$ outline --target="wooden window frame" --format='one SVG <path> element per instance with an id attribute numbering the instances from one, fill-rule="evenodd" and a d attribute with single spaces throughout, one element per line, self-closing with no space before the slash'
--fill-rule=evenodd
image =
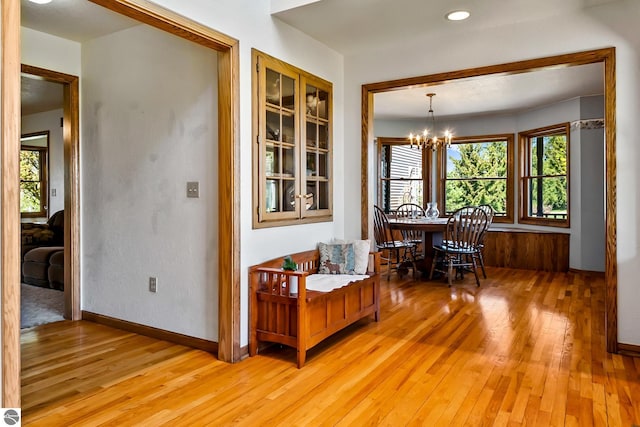
<path id="1" fill-rule="evenodd" d="M 333 221 L 333 125 L 332 110 L 333 87 L 332 83 L 311 74 L 294 66 L 255 49 L 252 49 L 252 64 L 254 72 L 252 82 L 253 93 L 252 106 L 253 130 L 252 134 L 253 196 L 253 229 L 266 228 L 291 225 Z M 297 98 L 291 111 L 281 105 L 279 114 L 291 114 L 294 118 L 294 134 L 292 143 L 283 139 L 275 144 L 286 149 L 293 149 L 295 169 L 291 177 L 277 176 L 283 183 L 287 180 L 294 182 L 295 194 L 295 209 L 288 211 L 281 210 L 267 213 L 264 203 L 267 191 L 267 177 L 264 165 L 267 151 L 268 139 L 266 124 L 266 112 L 271 111 L 273 106 L 267 105 L 266 96 L 265 79 L 262 75 L 268 68 L 294 80 L 294 88 Z M 326 104 L 327 118 L 308 116 L 305 97 L 307 86 L 312 86 L 329 94 Z M 327 190 L 326 208 L 306 209 L 302 201 L 307 199 L 307 188 L 312 182 L 319 186 L 325 183 Z M 309 123 L 326 126 L 327 148 L 315 147 L 307 147 L 307 127 Z M 307 155 L 310 151 L 327 157 L 326 176 L 307 176 Z M 319 203 L 320 195 L 315 193 L 315 203 Z"/>
<path id="2" fill-rule="evenodd" d="M 519 209 L 519 223 L 554 227 L 569 228 L 570 226 L 570 123 L 567 122 L 524 131 L 518 133 L 520 166 L 519 169 L 519 180 L 520 184 L 519 193 L 520 198 Z M 567 212 L 566 219 L 541 218 L 528 215 L 529 209 L 527 186 L 527 181 L 537 177 L 541 178 L 550 176 L 546 175 L 536 175 L 534 176 L 529 173 L 531 159 L 529 155 L 529 142 L 531 138 L 540 137 L 559 134 L 562 133 L 566 136 L 566 163 L 567 201 Z"/>
<path id="3" fill-rule="evenodd" d="M 382 209 L 384 205 L 382 198 L 382 181 L 383 181 L 381 165 L 382 159 L 382 150 L 384 145 L 405 145 L 409 146 L 411 144 L 407 137 L 377 137 L 376 177 L 377 181 L 376 196 L 377 203 Z M 421 149 L 422 157 L 422 170 L 423 192 L 423 198 L 424 204 L 423 208 L 425 208 L 427 202 L 431 200 L 432 188 L 431 166 L 433 155 L 433 151 L 429 149 Z"/>
<path id="4" fill-rule="evenodd" d="M 505 215 L 498 216 L 494 216 L 493 222 L 500 223 L 514 223 L 514 207 L 515 203 L 514 188 L 514 149 L 515 147 L 513 134 L 494 134 L 492 135 L 484 135 L 461 137 L 454 137 L 452 141 L 452 145 L 459 144 L 481 143 L 501 141 L 506 141 L 507 145 L 507 155 L 506 198 L 506 210 Z M 441 217 L 447 215 L 445 192 L 446 186 L 446 150 L 437 149 L 437 189 L 436 193 Z"/>
<path id="5" fill-rule="evenodd" d="M 46 137 L 47 143 L 47 147 L 37 146 L 33 146 L 26 144 L 21 144 L 20 152 L 25 151 L 36 151 L 39 153 L 40 161 L 39 180 L 40 186 L 40 211 L 34 212 L 20 212 L 21 218 L 37 218 L 48 217 L 48 198 L 49 190 L 48 186 L 49 166 L 49 144 L 50 136 L 49 131 L 43 131 L 21 135 L 21 139 L 26 138 L 40 136 Z M 26 181 L 20 180 L 20 185 Z"/>

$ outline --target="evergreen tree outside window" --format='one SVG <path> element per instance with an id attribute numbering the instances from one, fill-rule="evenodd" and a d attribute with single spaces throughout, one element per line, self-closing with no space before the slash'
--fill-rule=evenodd
<path id="1" fill-rule="evenodd" d="M 563 227 L 569 227 L 569 123 L 526 131 L 519 134 L 520 146 L 521 180 L 521 205 L 519 222 L 523 223 Z"/>
<path id="2" fill-rule="evenodd" d="M 513 143 L 514 139 L 512 134 L 465 137 L 454 138 L 450 147 L 439 151 L 439 177 L 438 196 L 441 212 L 447 215 L 464 206 L 476 206 L 486 204 L 491 206 L 495 212 L 494 222 L 513 222 Z"/>

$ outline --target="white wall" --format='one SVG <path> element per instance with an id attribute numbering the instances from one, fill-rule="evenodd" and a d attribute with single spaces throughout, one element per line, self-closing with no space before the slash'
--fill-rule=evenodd
<path id="1" fill-rule="evenodd" d="M 84 43 L 82 47 L 82 213 L 82 309 L 88 311 L 208 340 L 218 340 L 217 227 L 217 56 L 216 52 L 147 26 L 138 26 Z M 200 181 L 200 198 L 186 198 L 187 181 Z M 148 282 L 150 275 L 158 278 L 158 293 L 149 293 Z"/>
<path id="2" fill-rule="evenodd" d="M 79 43 L 37 31 L 25 27 L 21 27 L 21 59 L 23 64 L 35 66 L 80 77 L 81 71 L 81 61 L 80 57 L 81 45 Z"/>
<path id="3" fill-rule="evenodd" d="M 640 161 L 640 147 L 636 142 L 636 121 L 640 114 L 640 34 L 637 30 L 637 18 L 640 14 L 640 3 L 636 0 L 622 0 L 568 16 L 549 18 L 544 21 L 519 23 L 498 28 L 488 28 L 475 32 L 448 34 L 446 38 L 432 38 L 428 40 L 413 40 L 389 50 L 363 53 L 345 58 L 345 123 L 350 124 L 345 129 L 345 140 L 351 142 L 345 148 L 345 162 L 352 162 L 360 156 L 360 124 L 361 84 L 463 69 L 613 46 L 616 48 L 617 144 L 617 186 L 618 314 L 619 342 L 640 345 L 640 309 L 640 287 L 636 286 L 640 270 L 639 238 L 640 230 L 638 226 L 640 193 L 637 165 Z M 345 181 L 345 211 L 354 212 L 359 211 L 360 196 L 360 167 L 346 168 Z M 351 238 L 357 236 L 361 219 L 350 215 L 346 219 L 345 228 Z M 374 182 L 372 174 L 368 179 L 371 186 Z"/>
<path id="4" fill-rule="evenodd" d="M 48 152 L 49 178 L 49 216 L 64 208 L 64 175 L 63 130 L 60 124 L 60 120 L 63 116 L 63 109 L 49 111 L 25 116 L 22 116 L 21 129 L 22 134 L 46 131 L 49 131 L 49 148 Z M 52 194 L 55 188 L 55 196 Z"/>
<path id="5" fill-rule="evenodd" d="M 581 218 L 580 231 L 582 252 L 580 256 L 581 264 L 577 268 L 589 271 L 604 271 L 605 263 L 605 247 L 606 243 L 605 232 L 605 207 L 606 203 L 605 192 L 605 180 L 599 178 L 605 175 L 605 143 L 604 128 L 591 129 L 585 128 L 571 132 L 579 135 L 579 159 L 572 153 L 572 158 L 580 167 L 580 212 Z M 604 104 L 593 97 L 581 99 L 580 105 L 581 119 L 603 118 L 604 113 Z"/>
<path id="6" fill-rule="evenodd" d="M 241 175 L 240 185 L 241 203 L 240 215 L 241 225 L 241 334 L 240 345 L 248 345 L 248 267 L 265 260 L 316 247 L 317 242 L 344 236 L 345 211 L 343 204 L 346 196 L 343 189 L 345 161 L 344 154 L 343 60 L 341 55 L 306 35 L 270 16 L 270 3 L 266 1 L 244 0 L 216 0 L 214 7 L 208 0 L 196 0 L 187 2 L 180 0 L 157 0 L 156 3 L 240 40 L 240 120 L 239 124 L 241 157 L 240 161 Z M 334 186 L 334 222 L 252 230 L 251 111 L 251 48 L 255 48 L 329 81 L 333 83 L 334 96 L 333 100 Z M 359 165 L 359 154 L 347 159 L 349 165 Z"/>

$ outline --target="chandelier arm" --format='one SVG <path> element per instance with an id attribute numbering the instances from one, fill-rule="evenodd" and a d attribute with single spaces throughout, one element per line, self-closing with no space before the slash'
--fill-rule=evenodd
<path id="1" fill-rule="evenodd" d="M 412 149 L 415 143 L 417 149 L 431 148 L 434 152 L 441 146 L 447 148 L 451 146 L 452 135 L 449 130 L 444 131 L 444 136 L 440 137 L 437 136 L 435 116 L 432 105 L 433 97 L 437 94 L 433 93 L 427 93 L 426 96 L 429 97 L 429 109 L 427 115 L 427 127 L 430 119 L 433 137 L 429 137 L 429 130 L 425 129 L 422 134 L 416 134 L 414 138 L 413 133 L 410 133 L 409 137 Z"/>

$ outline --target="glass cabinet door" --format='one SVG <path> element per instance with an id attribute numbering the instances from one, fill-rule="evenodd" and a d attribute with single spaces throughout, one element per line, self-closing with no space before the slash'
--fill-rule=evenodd
<path id="1" fill-rule="evenodd" d="M 331 197 L 330 175 L 331 165 L 329 130 L 329 91 L 310 79 L 304 79 L 304 109 L 305 113 L 304 140 L 304 154 L 303 158 L 305 174 L 305 204 L 303 208 L 307 211 L 304 215 L 311 216 L 315 214 L 324 214 L 331 209 L 330 201 Z"/>
<path id="2" fill-rule="evenodd" d="M 262 215 L 276 219 L 298 218 L 297 203 L 299 198 L 296 192 L 298 171 L 297 152 L 297 119 L 296 106 L 297 96 L 296 89 L 298 77 L 294 75 L 289 75 L 282 70 L 276 69 L 267 65 L 263 68 L 265 77 L 262 122 L 264 126 L 261 133 L 264 144 L 263 168 L 264 172 L 263 182 L 264 186 L 261 203 L 263 210 Z"/>
<path id="3" fill-rule="evenodd" d="M 256 145 L 253 151 L 254 178 L 253 195 L 255 210 L 253 223 L 255 228 L 309 222 L 328 221 L 332 219 L 331 154 L 331 83 L 307 74 L 301 70 L 254 50 L 253 55 L 256 72 L 254 83 L 254 133 Z"/>

